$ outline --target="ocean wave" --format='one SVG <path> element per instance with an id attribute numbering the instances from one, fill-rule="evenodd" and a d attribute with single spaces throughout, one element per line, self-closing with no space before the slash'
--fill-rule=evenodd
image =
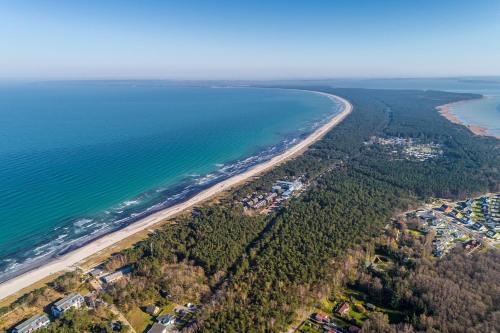
<path id="1" fill-rule="evenodd" d="M 93 221 L 93 219 L 85 218 L 79 220 L 75 222 L 74 221 L 74 226 L 77 227 L 81 227 Z"/>

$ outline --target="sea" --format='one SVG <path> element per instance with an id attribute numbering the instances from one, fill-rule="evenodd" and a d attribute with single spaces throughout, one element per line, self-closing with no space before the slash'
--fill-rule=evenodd
<path id="1" fill-rule="evenodd" d="M 124 227 L 152 213 L 187 199 L 206 188 L 269 159 L 297 143 L 340 111 L 342 105 L 319 94 L 298 90 L 244 87 L 180 85 L 155 81 L 69 81 L 65 82 L 0 82 L 0 281 L 4 281 L 111 232 Z"/>

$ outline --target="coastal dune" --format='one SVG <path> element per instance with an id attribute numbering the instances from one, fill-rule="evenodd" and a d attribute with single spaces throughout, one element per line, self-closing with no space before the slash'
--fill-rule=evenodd
<path id="1" fill-rule="evenodd" d="M 225 180 L 197 194 L 191 198 L 183 202 L 155 213 L 124 228 L 104 236 L 88 244 L 57 258 L 39 267 L 0 284 L 0 299 L 10 296 L 49 276 L 68 270 L 75 269 L 78 263 L 103 250 L 119 242 L 164 220 L 172 217 L 207 200 L 220 193 L 232 189 L 237 185 L 278 165 L 302 153 L 305 149 L 318 140 L 347 117 L 352 111 L 353 107 L 350 102 L 340 97 L 330 94 L 319 92 L 315 92 L 343 104 L 342 111 L 312 133 L 306 138 L 281 154 L 242 173 Z"/>

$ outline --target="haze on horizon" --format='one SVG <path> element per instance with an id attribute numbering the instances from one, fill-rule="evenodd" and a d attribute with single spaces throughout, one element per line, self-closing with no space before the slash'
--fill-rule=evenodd
<path id="1" fill-rule="evenodd" d="M 158 1 L 39 1 L 29 0 L 0 3 L 0 79 L 97 79 L 101 78 L 188 79 L 262 79 L 356 77 L 403 77 L 480 76 L 500 75 L 500 0 L 389 1 L 365 0 L 321 1 L 317 0 L 296 2 L 279 0 L 261 1 Z"/>

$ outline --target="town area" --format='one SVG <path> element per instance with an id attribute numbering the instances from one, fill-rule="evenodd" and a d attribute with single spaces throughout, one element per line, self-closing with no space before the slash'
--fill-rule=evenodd
<path id="1" fill-rule="evenodd" d="M 417 139 L 407 138 L 391 137 L 385 138 L 373 136 L 369 141 L 365 142 L 366 147 L 376 145 L 389 154 L 394 160 L 401 159 L 412 160 L 422 162 L 431 159 L 437 158 L 443 155 L 443 152 L 440 145 L 435 143 L 423 143 Z"/>
<path id="2" fill-rule="evenodd" d="M 255 212 L 269 214 L 275 211 L 287 200 L 294 196 L 298 195 L 303 192 L 306 188 L 299 178 L 292 181 L 281 180 L 272 185 L 271 191 L 256 191 L 246 196 L 239 201 L 243 205 L 244 211 L 250 214 Z"/>
<path id="3" fill-rule="evenodd" d="M 385 228 L 386 232 L 373 251 L 362 255 L 362 273 L 342 287 L 335 290 L 329 295 L 318 300 L 305 319 L 292 329 L 296 333 L 355 333 L 359 331 L 366 320 L 378 314 L 387 317 L 390 322 L 399 322 L 403 314 L 399 308 L 393 306 L 382 297 L 377 297 L 373 290 L 383 289 L 383 285 L 377 286 L 377 278 L 388 274 L 402 264 L 409 264 L 418 257 L 424 256 L 431 260 L 439 260 L 455 248 L 459 248 L 467 255 L 477 252 L 500 247 L 500 239 L 498 231 L 500 227 L 500 192 L 456 202 L 438 200 L 419 209 L 406 212 L 394 218 Z M 363 281 L 368 276 L 374 277 L 368 287 Z M 409 251 L 410 244 L 421 244 L 416 248 Z"/>
<path id="4" fill-rule="evenodd" d="M 483 247 L 498 247 L 500 244 L 500 194 L 492 194 L 453 203 L 446 202 L 438 206 L 432 206 L 428 208 L 407 213 L 404 221 L 414 232 L 426 234 L 433 233 L 433 255 L 436 257 L 441 257 L 457 246 L 462 246 L 468 251 L 475 251 Z"/>
<path id="5" fill-rule="evenodd" d="M 45 327 L 49 325 L 51 321 L 62 317 L 72 311 L 83 308 L 88 310 L 95 309 L 105 309 L 111 313 L 115 319 L 108 328 L 112 331 L 119 332 L 175 333 L 193 324 L 199 308 L 191 303 L 180 305 L 170 301 L 170 295 L 166 293 L 162 294 L 164 302 L 159 303 L 145 304 L 140 308 L 125 314 L 121 313 L 117 307 L 99 296 L 104 289 L 112 287 L 114 283 L 126 281 L 132 269 L 127 266 L 110 273 L 101 267 L 96 267 L 87 272 L 78 273 L 83 283 L 90 289 L 70 294 L 58 300 L 48 307 L 46 313 L 37 314 L 18 324 L 9 331 L 13 333 L 30 333 Z M 141 328 L 137 331 L 134 327 Z"/>

